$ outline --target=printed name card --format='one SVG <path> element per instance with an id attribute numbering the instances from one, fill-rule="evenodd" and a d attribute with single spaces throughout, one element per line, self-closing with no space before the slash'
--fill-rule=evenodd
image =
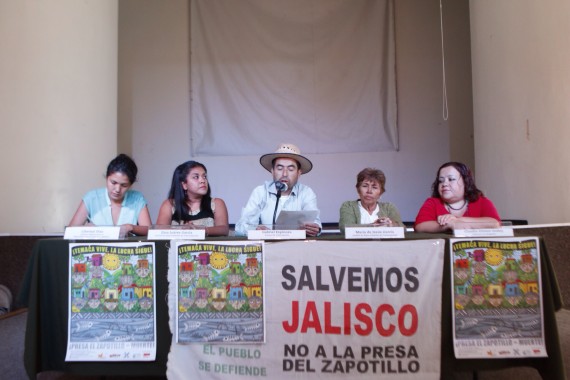
<path id="1" fill-rule="evenodd" d="M 71 226 L 65 228 L 64 239 L 71 240 L 118 240 L 120 237 L 120 226 Z"/>
<path id="2" fill-rule="evenodd" d="M 489 228 L 467 229 L 458 229 L 454 230 L 454 236 L 457 237 L 510 237 L 514 236 L 513 228 L 509 227 L 501 227 L 499 228 Z"/>
<path id="3" fill-rule="evenodd" d="M 147 239 L 150 240 L 205 240 L 205 229 L 174 228 L 149 228 Z"/>
<path id="4" fill-rule="evenodd" d="M 251 240 L 302 240 L 306 239 L 306 231 L 301 229 L 289 230 L 275 230 L 268 229 L 264 230 L 248 230 L 248 239 Z"/>
<path id="5" fill-rule="evenodd" d="M 348 239 L 401 239 L 405 238 L 404 227 L 385 227 L 363 226 L 356 226 L 352 227 L 345 227 L 345 238 Z"/>

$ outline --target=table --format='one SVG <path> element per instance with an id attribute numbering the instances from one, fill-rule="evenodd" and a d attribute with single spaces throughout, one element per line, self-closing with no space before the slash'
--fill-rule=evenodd
<path id="1" fill-rule="evenodd" d="M 101 375 L 164 376 L 166 372 L 166 365 L 172 337 L 168 325 L 168 309 L 166 301 L 168 288 L 167 277 L 167 258 L 169 241 L 156 241 L 156 293 L 157 356 L 155 362 L 65 362 L 67 340 L 68 312 L 68 249 L 69 241 L 61 239 L 44 239 L 37 242 L 32 253 L 19 297 L 21 302 L 27 305 L 28 311 L 24 361 L 27 373 L 33 379 L 39 372 L 53 370 L 88 375 Z M 442 295 L 441 379 L 451 378 L 453 373 L 497 369 L 520 366 L 535 367 L 544 379 L 553 380 L 557 379 L 564 380 L 565 375 L 556 322 L 555 311 L 562 307 L 562 300 L 553 268 L 544 243 L 541 238 L 541 249 L 542 293 L 544 309 L 544 326 L 548 358 L 502 359 L 456 359 L 453 352 L 452 331 L 451 295 L 449 291 L 451 284 L 449 259 L 444 260 Z M 407 233 L 405 239 L 422 239 L 445 238 L 447 244 L 451 235 Z M 316 239 L 345 240 L 339 235 L 326 235 Z M 207 240 L 242 240 L 239 238 L 227 237 L 225 238 L 212 238 Z M 446 258 L 450 254 L 446 246 Z"/>

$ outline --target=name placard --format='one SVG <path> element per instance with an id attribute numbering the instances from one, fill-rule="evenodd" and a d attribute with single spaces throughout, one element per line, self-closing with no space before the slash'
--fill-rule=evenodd
<path id="1" fill-rule="evenodd" d="M 275 230 L 268 229 L 264 230 L 248 230 L 248 239 L 251 240 L 302 240 L 306 239 L 306 231 L 298 229 L 294 230 Z"/>
<path id="2" fill-rule="evenodd" d="M 120 234 L 120 226 L 70 226 L 65 228 L 64 239 L 71 240 L 117 240 L 121 237 Z"/>
<path id="3" fill-rule="evenodd" d="M 345 238 L 348 239 L 401 239 L 405 238 L 404 227 L 383 227 L 361 226 L 354 227 L 345 227 Z"/>
<path id="4" fill-rule="evenodd" d="M 514 236 L 513 228 L 509 227 L 501 227 L 499 228 L 490 228 L 468 229 L 458 229 L 454 230 L 454 236 L 457 237 L 510 237 Z"/>
<path id="5" fill-rule="evenodd" d="M 205 229 L 160 229 L 152 228 L 149 229 L 147 239 L 150 240 L 205 240 Z"/>

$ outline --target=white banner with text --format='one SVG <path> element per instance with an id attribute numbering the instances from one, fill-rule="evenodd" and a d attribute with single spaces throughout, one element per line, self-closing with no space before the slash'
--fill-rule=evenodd
<path id="1" fill-rule="evenodd" d="M 206 341 L 192 344 L 172 344 L 168 360 L 167 375 L 169 379 L 187 379 L 189 374 L 200 379 L 246 379 L 260 377 L 283 379 L 293 376 L 297 379 L 347 378 L 372 379 L 440 379 L 442 274 L 445 242 L 441 239 L 391 242 L 365 241 L 293 241 L 265 243 L 265 311 L 267 333 L 265 344 L 213 344 Z M 169 303 L 172 329 L 177 295 L 175 289 L 177 268 L 176 255 L 169 254 Z"/>

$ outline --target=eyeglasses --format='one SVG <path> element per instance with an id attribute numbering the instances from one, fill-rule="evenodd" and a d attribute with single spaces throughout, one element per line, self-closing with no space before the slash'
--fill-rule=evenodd
<path id="1" fill-rule="evenodd" d="M 446 179 L 450 184 L 461 179 L 461 177 L 452 176 L 448 176 L 446 177 L 439 177 L 438 180 L 438 184 L 442 185 L 443 184 L 446 182 Z"/>

